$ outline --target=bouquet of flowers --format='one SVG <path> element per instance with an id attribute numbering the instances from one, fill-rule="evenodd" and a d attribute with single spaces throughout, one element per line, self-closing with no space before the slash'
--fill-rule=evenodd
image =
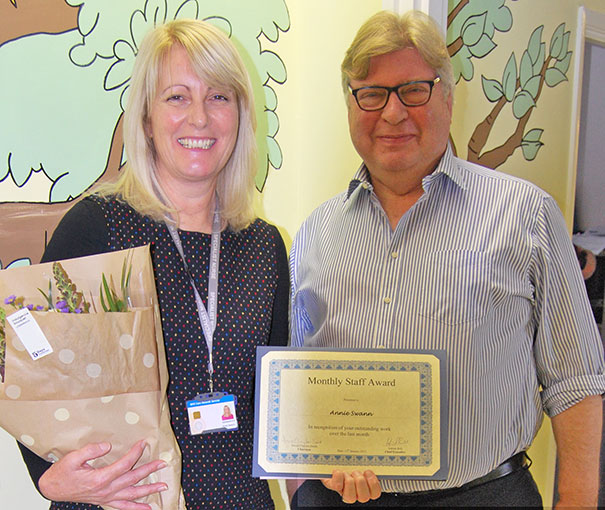
<path id="1" fill-rule="evenodd" d="M 109 454 L 92 462 L 93 468 L 108 465 L 124 455 L 132 445 L 143 438 L 149 445 L 139 463 L 145 463 L 160 458 L 168 463 L 168 467 L 150 475 L 150 482 L 163 481 L 170 487 L 167 491 L 147 497 L 144 501 L 157 510 L 186 510 L 180 484 L 181 454 L 172 430 L 166 393 L 168 375 L 154 278 L 148 246 L 127 250 L 0 271 L 0 410 L 0 426 L 36 454 L 52 462 L 90 442 L 109 441 L 113 447 Z M 31 351 L 31 324 L 48 343 L 48 349 Z M 120 275 L 119 291 L 114 283 L 114 275 Z M 17 327 L 27 322 L 28 328 Z"/>

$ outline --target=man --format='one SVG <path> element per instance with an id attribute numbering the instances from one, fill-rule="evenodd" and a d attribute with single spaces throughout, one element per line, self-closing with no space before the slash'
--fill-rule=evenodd
<path id="1" fill-rule="evenodd" d="M 552 197 L 528 182 L 455 158 L 448 144 L 454 83 L 446 46 L 436 25 L 422 13 L 411 12 L 400 17 L 387 11 L 371 17 L 361 28 L 343 60 L 342 69 L 351 139 L 363 162 L 346 192 L 323 204 L 303 223 L 291 250 L 292 298 L 292 345 L 341 348 L 446 349 L 449 408 L 448 453 L 449 472 L 445 481 L 376 479 L 371 471 L 351 473 L 336 472 L 329 481 L 305 481 L 294 498 L 293 507 L 330 507 L 360 501 L 376 506 L 542 506 L 541 498 L 528 470 L 526 454 L 546 412 L 552 419 L 559 464 L 559 506 L 597 506 L 599 448 L 602 424 L 601 396 L 605 390 L 603 350 L 564 221 Z"/>

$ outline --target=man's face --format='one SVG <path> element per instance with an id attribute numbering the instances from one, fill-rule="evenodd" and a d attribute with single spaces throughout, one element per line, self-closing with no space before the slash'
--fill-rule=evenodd
<path id="1" fill-rule="evenodd" d="M 348 100 L 348 114 L 350 134 L 355 148 L 362 158 L 373 178 L 389 183 L 398 176 L 420 179 L 433 171 L 446 148 L 449 132 L 452 108 L 451 95 L 445 97 L 442 83 L 437 83 L 434 87 L 430 100 L 422 106 L 407 107 L 403 105 L 395 93 L 391 93 L 387 104 L 382 110 L 367 112 L 360 109 L 351 93 Z M 371 58 L 368 76 L 363 80 L 352 80 L 350 87 L 354 89 L 365 86 L 394 86 L 417 80 L 433 80 L 437 74 L 422 58 L 416 48 L 406 48 L 391 53 Z"/>

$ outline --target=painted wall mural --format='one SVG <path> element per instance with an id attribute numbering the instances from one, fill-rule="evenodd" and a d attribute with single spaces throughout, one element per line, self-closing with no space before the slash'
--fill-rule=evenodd
<path id="1" fill-rule="evenodd" d="M 62 216 L 85 191 L 98 182 L 115 178 L 124 162 L 122 134 L 122 116 L 129 88 L 130 75 L 140 41 L 149 29 L 170 19 L 191 18 L 206 20 L 226 32 L 238 48 L 250 72 L 255 96 L 258 125 L 259 168 L 255 185 L 262 192 L 271 169 L 279 169 L 282 164 L 282 153 L 276 136 L 279 128 L 277 86 L 286 82 L 286 66 L 280 57 L 270 49 L 283 32 L 289 31 L 290 19 L 285 0 L 134 0 L 109 2 L 105 0 L 0 0 L 0 204 L 0 268 L 37 263 L 52 232 Z"/>
<path id="2" fill-rule="evenodd" d="M 543 40 L 544 25 L 537 26 L 530 35 L 527 46 L 518 61 L 513 51 L 506 62 L 500 76 L 481 76 L 484 98 L 493 105 L 487 116 L 476 126 L 467 144 L 467 154 L 463 155 L 461 146 L 457 151 L 469 161 L 494 169 L 503 164 L 519 148 L 526 161 L 533 161 L 544 144 L 540 141 L 545 128 L 531 125 L 531 117 L 546 86 L 552 88 L 568 80 L 567 74 L 573 53 L 569 50 L 570 31 L 566 31 L 566 23 L 560 23 L 552 34 L 548 46 Z M 497 45 L 494 39 L 495 32 L 508 32 L 513 27 L 513 15 L 503 0 L 492 1 L 478 0 L 451 0 L 448 22 L 447 42 L 457 81 L 461 79 L 471 81 L 475 76 L 473 59 L 486 59 Z M 500 146 L 489 146 L 490 134 L 496 130 L 500 118 L 513 115 L 515 122 L 514 131 L 507 133 L 508 137 Z"/>

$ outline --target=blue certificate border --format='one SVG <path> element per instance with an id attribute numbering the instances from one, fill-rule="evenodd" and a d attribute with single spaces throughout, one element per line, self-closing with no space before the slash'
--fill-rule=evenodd
<path id="1" fill-rule="evenodd" d="M 376 465 L 389 466 L 424 467 L 433 464 L 431 444 L 433 435 L 432 424 L 432 366 L 426 362 L 345 360 L 329 360 L 289 359 L 283 358 L 271 361 L 269 368 L 269 390 L 267 416 L 267 424 L 268 428 L 265 461 L 282 465 L 293 464 L 293 473 L 280 473 L 279 475 L 297 476 L 294 465 L 305 464 L 317 464 L 338 466 L 363 465 L 369 468 Z M 420 437 L 421 450 L 419 455 L 369 455 L 305 454 L 280 452 L 278 448 L 279 429 L 280 379 L 282 371 L 294 369 L 357 370 L 382 372 L 397 371 L 418 372 L 420 379 L 420 414 L 426 418 L 421 420 Z M 447 472 L 447 399 L 445 371 L 446 352 L 441 350 L 431 351 L 411 350 L 407 351 L 379 350 L 356 350 L 282 347 L 257 347 L 257 372 L 256 389 L 260 388 L 261 362 L 264 355 L 272 351 L 351 352 L 393 353 L 433 355 L 440 360 L 441 401 L 440 418 L 441 427 L 440 436 L 440 469 L 433 476 L 407 476 L 399 478 L 430 479 L 445 479 Z M 258 433 L 256 433 L 254 443 L 253 476 L 278 476 L 278 473 L 267 473 L 258 465 Z M 258 432 L 259 425 L 260 399 L 257 390 L 256 401 L 255 427 Z"/>

